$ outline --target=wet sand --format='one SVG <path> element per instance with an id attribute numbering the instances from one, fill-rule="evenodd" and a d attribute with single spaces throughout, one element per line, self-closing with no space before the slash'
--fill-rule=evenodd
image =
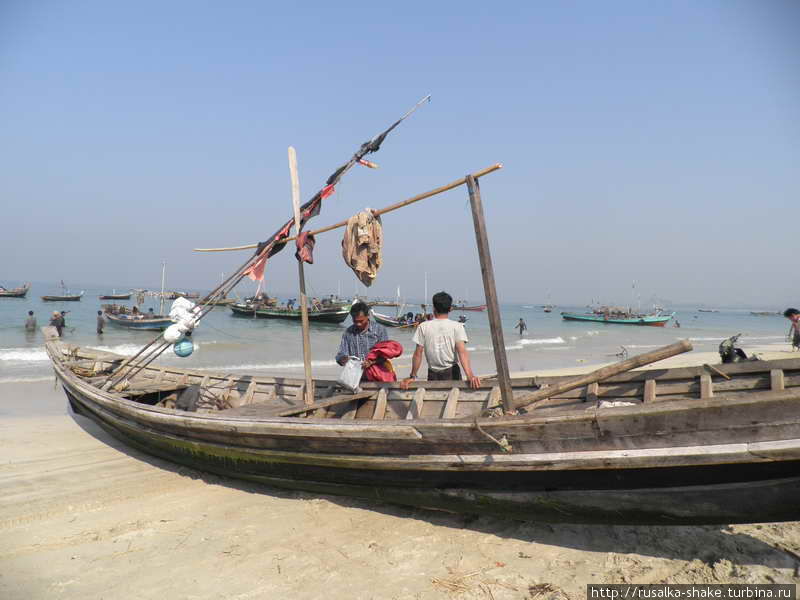
<path id="1" fill-rule="evenodd" d="M 50 382 L 0 385 L 0 599 L 64 598 L 213 599 L 287 598 L 384 599 L 484 598 L 488 599 L 585 598 L 585 583 L 636 582 L 796 583 L 800 549 L 800 523 L 691 527 L 549 525 L 486 517 L 455 515 L 277 490 L 203 474 L 143 455 L 119 444 L 90 421 L 68 414 L 65 395 Z"/>

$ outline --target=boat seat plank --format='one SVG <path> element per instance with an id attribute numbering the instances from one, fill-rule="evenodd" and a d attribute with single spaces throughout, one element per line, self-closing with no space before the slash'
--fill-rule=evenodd
<path id="1" fill-rule="evenodd" d="M 651 402 L 655 401 L 656 397 L 656 379 L 649 379 L 645 381 L 644 389 L 644 393 L 643 402 Z"/>
<path id="2" fill-rule="evenodd" d="M 415 393 L 414 398 L 410 406 L 405 418 L 407 420 L 419 419 L 422 415 L 422 410 L 425 398 L 426 388 L 418 388 Z"/>
<path id="3" fill-rule="evenodd" d="M 372 416 L 372 420 L 383 420 L 385 416 L 387 407 L 387 400 L 388 394 L 386 388 L 381 388 L 378 392 L 377 399 L 374 412 Z"/>
<path id="4" fill-rule="evenodd" d="M 773 391 L 783 391 L 785 388 L 784 371 L 781 369 L 772 369 L 770 372 L 770 389 Z"/>
<path id="5" fill-rule="evenodd" d="M 450 390 L 442 415 L 442 419 L 450 419 L 455 418 L 458 401 L 459 400 L 460 388 L 454 387 Z"/>

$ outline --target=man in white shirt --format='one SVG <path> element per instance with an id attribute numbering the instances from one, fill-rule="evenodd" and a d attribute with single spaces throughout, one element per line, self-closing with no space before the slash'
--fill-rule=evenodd
<path id="1" fill-rule="evenodd" d="M 417 373 L 421 367 L 423 351 L 428 365 L 428 381 L 447 380 L 461 380 L 460 361 L 471 387 L 476 388 L 480 386 L 480 379 L 473 374 L 466 348 L 467 336 L 463 324 L 448 319 L 452 306 L 452 297 L 444 291 L 433 295 L 434 319 L 418 324 L 413 339 L 416 344 L 416 348 L 413 357 L 410 377 L 401 382 L 401 388 L 408 389 L 410 382 L 417 378 Z"/>

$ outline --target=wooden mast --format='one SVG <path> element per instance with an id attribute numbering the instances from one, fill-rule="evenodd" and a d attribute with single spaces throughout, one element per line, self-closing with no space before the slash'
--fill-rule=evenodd
<path id="1" fill-rule="evenodd" d="M 485 296 L 488 309 L 488 315 L 502 404 L 506 412 L 511 412 L 514 408 L 512 391 L 502 328 L 494 275 L 478 180 L 472 175 L 467 175 L 465 179 L 469 194 Z"/>
<path id="2" fill-rule="evenodd" d="M 298 265 L 300 296 L 300 303 L 302 326 L 303 354 L 305 381 L 303 397 L 305 405 L 311 405 L 314 401 L 314 394 L 311 367 L 309 325 L 307 301 L 304 273 L 304 264 L 302 260 L 298 260 Z M 291 180 L 292 200 L 296 232 L 300 235 L 300 192 L 296 153 L 294 147 L 290 146 L 288 150 L 289 167 Z"/>

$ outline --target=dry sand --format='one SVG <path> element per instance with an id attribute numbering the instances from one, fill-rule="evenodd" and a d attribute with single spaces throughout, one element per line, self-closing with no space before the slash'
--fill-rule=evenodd
<path id="1" fill-rule="evenodd" d="M 67 414 L 65 395 L 50 383 L 0 384 L 0 597 L 4 600 L 73 598 L 90 599 L 230 599 L 281 598 L 386 599 L 484 598 L 490 600 L 534 598 L 585 598 L 585 584 L 595 582 L 703 582 L 798 583 L 800 523 L 696 527 L 549 525 L 482 517 L 467 517 L 272 489 L 201 474 L 127 449 L 86 419 Z"/>

